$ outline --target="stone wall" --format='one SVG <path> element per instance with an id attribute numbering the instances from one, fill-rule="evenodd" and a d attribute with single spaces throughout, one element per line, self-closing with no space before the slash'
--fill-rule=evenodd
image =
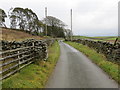
<path id="1" fill-rule="evenodd" d="M 14 42 L 9 41 L 5 41 L 3 40 L 0 42 L 1 46 L 2 50 L 1 48 L 2 52 L 5 51 L 12 50 L 16 49 L 21 48 L 32 46 L 33 46 L 36 48 L 34 49 L 35 55 L 39 56 L 40 59 L 45 59 L 46 60 L 48 56 L 47 47 L 53 44 L 55 40 L 53 39 L 39 40 L 31 39 L 30 39 L 23 41 L 19 42 L 13 41 Z"/>
<path id="2" fill-rule="evenodd" d="M 86 45 L 91 48 L 95 49 L 98 53 L 102 53 L 106 56 L 107 60 L 120 64 L 120 43 L 116 43 L 115 45 L 111 43 L 107 42 L 97 41 L 88 40 L 82 39 L 75 39 L 77 40 L 73 40 L 73 42 L 82 43 L 80 44 Z"/>

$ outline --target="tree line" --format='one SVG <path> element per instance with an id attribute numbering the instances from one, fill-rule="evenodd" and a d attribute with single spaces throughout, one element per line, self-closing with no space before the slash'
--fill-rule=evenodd
<path id="1" fill-rule="evenodd" d="M 15 8 L 11 9 L 13 8 L 11 8 L 8 13 L 8 15 L 7 15 L 3 9 L 0 9 L 0 27 L 6 27 L 5 22 L 5 18 L 7 18 L 7 16 L 9 17 L 10 23 L 10 28 L 12 29 L 16 29 L 20 30 L 19 29 L 29 33 L 31 34 L 43 36 L 46 34 L 46 24 L 47 26 L 47 36 L 58 37 L 63 37 L 68 36 L 68 38 L 71 34 L 71 30 L 67 29 L 64 28 L 67 26 L 64 22 L 57 18 L 52 16 L 48 16 L 42 20 L 39 20 L 39 19 L 35 12 L 34 13 L 31 9 L 25 8 L 26 9 L 18 7 L 17 7 Z"/>

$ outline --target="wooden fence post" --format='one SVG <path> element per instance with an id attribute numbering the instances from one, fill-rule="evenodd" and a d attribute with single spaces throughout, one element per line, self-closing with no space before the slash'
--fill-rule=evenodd
<path id="1" fill-rule="evenodd" d="M 32 46 L 33 46 L 32 53 L 35 49 L 35 45 L 33 41 Z M 35 55 L 35 52 L 32 54 Z M 34 57 L 35 57 L 35 56 L 34 55 Z"/>
<path id="2" fill-rule="evenodd" d="M 19 71 L 20 67 L 20 54 L 19 56 L 20 51 L 19 50 L 17 51 L 18 55 L 18 70 L 20 73 L 20 69 Z"/>

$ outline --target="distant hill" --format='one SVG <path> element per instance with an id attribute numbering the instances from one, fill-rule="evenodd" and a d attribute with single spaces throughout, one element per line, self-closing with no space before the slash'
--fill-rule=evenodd
<path id="1" fill-rule="evenodd" d="M 21 41 L 27 39 L 37 39 L 38 40 L 43 39 L 46 37 L 35 36 L 28 33 L 24 32 L 20 30 L 16 30 L 5 28 L 0 28 L 0 34 L 1 32 L 0 36 L 0 40 L 14 41 Z"/>
<path id="2" fill-rule="evenodd" d="M 103 36 L 99 37 L 92 37 L 80 36 L 73 36 L 74 39 L 89 39 L 97 41 L 105 41 L 114 43 L 117 37 L 118 36 L 107 36 L 101 37 Z"/>

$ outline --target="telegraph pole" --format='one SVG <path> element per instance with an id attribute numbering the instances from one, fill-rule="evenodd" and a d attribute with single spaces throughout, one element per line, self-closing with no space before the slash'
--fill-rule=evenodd
<path id="1" fill-rule="evenodd" d="M 45 7 L 45 16 L 47 20 L 47 7 Z M 45 26 L 45 33 L 47 37 L 47 23 Z"/>
<path id="2" fill-rule="evenodd" d="M 72 40 L 72 33 L 73 35 L 72 30 L 72 8 L 71 11 L 71 42 Z"/>
<path id="3" fill-rule="evenodd" d="M 120 42 L 120 0 L 118 3 L 118 36 L 117 39 L 118 37 L 118 42 Z"/>

